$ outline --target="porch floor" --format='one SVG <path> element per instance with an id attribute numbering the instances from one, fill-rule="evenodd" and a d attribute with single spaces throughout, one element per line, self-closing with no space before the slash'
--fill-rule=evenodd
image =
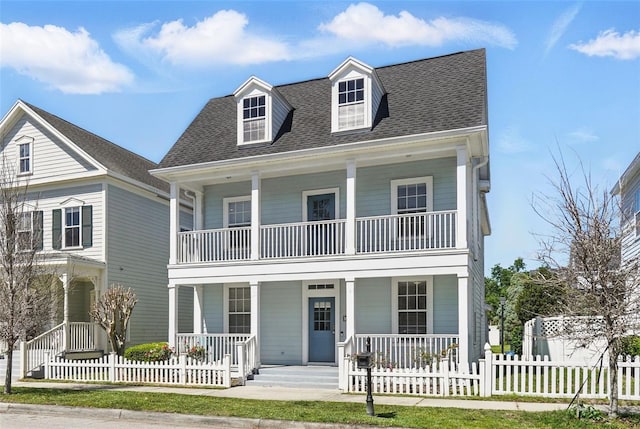
<path id="1" fill-rule="evenodd" d="M 338 389 L 338 367 L 334 366 L 314 366 L 262 365 L 259 371 L 259 374 L 255 374 L 253 380 L 247 380 L 247 386 L 283 387 L 296 388 L 321 389 Z"/>

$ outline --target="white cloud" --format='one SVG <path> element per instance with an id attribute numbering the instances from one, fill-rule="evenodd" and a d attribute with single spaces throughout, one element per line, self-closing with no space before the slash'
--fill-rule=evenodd
<path id="1" fill-rule="evenodd" d="M 558 41 L 566 31 L 567 29 L 579 12 L 581 8 L 581 4 L 577 4 L 563 12 L 556 20 L 553 25 L 550 32 L 546 42 L 545 53 L 546 54 L 555 46 Z"/>
<path id="2" fill-rule="evenodd" d="M 359 43 L 380 43 L 393 47 L 414 45 L 433 46 L 439 46 L 448 41 L 470 41 L 486 43 L 512 49 L 518 44 L 514 34 L 506 26 L 469 18 L 450 18 L 440 17 L 428 22 L 413 15 L 406 11 L 401 11 L 397 16 L 384 14 L 378 7 L 368 3 L 351 4 L 347 9 L 336 16 L 328 23 L 323 23 L 319 26 L 320 30 L 334 35 L 341 39 Z"/>
<path id="3" fill-rule="evenodd" d="M 568 133 L 569 142 L 574 143 L 587 143 L 594 142 L 599 140 L 599 138 L 596 134 L 589 130 L 585 129 L 579 129 Z"/>
<path id="4" fill-rule="evenodd" d="M 264 35 L 253 34 L 247 30 L 248 20 L 244 14 L 231 10 L 222 10 L 189 27 L 180 20 L 163 23 L 157 33 L 150 34 L 157 24 L 145 24 L 141 26 L 120 31 L 113 36 L 123 49 L 130 52 L 138 52 L 160 56 L 165 61 L 175 66 L 198 67 L 220 64 L 253 64 L 290 59 L 288 46 L 284 43 Z"/>
<path id="5" fill-rule="evenodd" d="M 603 57 L 610 56 L 622 60 L 632 60 L 640 57 L 640 33 L 633 30 L 621 35 L 613 29 L 609 29 L 600 33 L 597 38 L 591 40 L 585 43 L 581 42 L 576 44 L 572 44 L 568 47 L 589 56 L 598 56 Z"/>
<path id="6" fill-rule="evenodd" d="M 530 150 L 531 146 L 520 133 L 519 129 L 516 127 L 508 127 L 500 133 L 497 139 L 497 146 L 500 152 L 509 154 L 522 153 Z"/>
<path id="7" fill-rule="evenodd" d="M 125 66 L 113 62 L 83 27 L 72 33 L 64 28 L 51 25 L 40 26 L 31 26 L 18 22 L 8 24 L 0 23 L 0 67 L 12 68 L 19 73 L 44 83 L 65 93 L 86 94 L 96 94 L 119 91 L 122 86 L 132 83 L 134 76 Z"/>

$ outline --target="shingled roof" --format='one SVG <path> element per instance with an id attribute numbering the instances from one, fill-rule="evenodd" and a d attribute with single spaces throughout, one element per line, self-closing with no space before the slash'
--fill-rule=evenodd
<path id="1" fill-rule="evenodd" d="M 50 113 L 33 105 L 23 101 L 33 111 L 77 146 L 109 170 L 120 174 L 163 191 L 169 192 L 169 187 L 166 182 L 149 174 L 149 170 L 157 168 L 157 164 L 141 156 L 123 148 L 111 142 Z"/>
<path id="2" fill-rule="evenodd" d="M 438 57 L 377 68 L 376 72 L 386 91 L 372 129 L 365 132 L 343 133 L 331 133 L 331 84 L 328 78 L 317 79 L 275 87 L 293 107 L 288 120 L 270 145 L 237 145 L 236 102 L 232 95 L 211 99 L 193 121 L 159 164 L 162 168 L 285 152 L 371 140 L 487 125 L 487 98 L 485 49 L 480 49 Z"/>

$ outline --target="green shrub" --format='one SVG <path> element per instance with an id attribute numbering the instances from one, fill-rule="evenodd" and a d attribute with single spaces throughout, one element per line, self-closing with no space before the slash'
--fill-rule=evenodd
<path id="1" fill-rule="evenodd" d="M 154 343 L 142 344 L 130 347 L 125 352 L 124 357 L 129 360 L 136 361 L 149 362 L 164 361 L 169 359 L 172 355 L 173 351 L 166 342 Z"/>
<path id="2" fill-rule="evenodd" d="M 621 355 L 624 356 L 630 355 L 631 356 L 640 356 L 640 336 L 633 335 L 622 338 L 621 345 Z"/>

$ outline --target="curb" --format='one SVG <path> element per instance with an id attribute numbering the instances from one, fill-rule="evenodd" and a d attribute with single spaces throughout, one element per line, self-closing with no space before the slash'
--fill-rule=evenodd
<path id="1" fill-rule="evenodd" d="M 166 425 L 167 423 L 186 424 L 197 426 L 211 426 L 223 428 L 244 429 L 280 429 L 284 428 L 299 429 L 379 429 L 379 426 L 342 424 L 338 423 L 328 423 L 306 422 L 230 417 L 210 416 L 203 416 L 184 414 L 124 410 L 120 409 L 109 409 L 27 404 L 9 403 L 0 403 L 0 414 L 44 414 L 57 416 L 76 415 L 97 418 L 103 418 L 115 421 L 138 421 L 148 423 L 156 423 Z M 387 427 L 387 429 L 403 429 L 398 427 Z"/>

